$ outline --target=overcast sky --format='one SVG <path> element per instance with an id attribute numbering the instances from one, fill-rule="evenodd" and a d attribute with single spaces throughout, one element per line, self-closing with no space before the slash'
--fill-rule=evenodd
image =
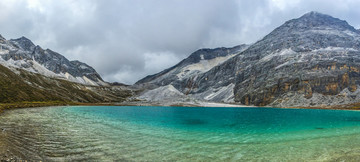
<path id="1" fill-rule="evenodd" d="M 297 18 L 310 11 L 316 11 L 345 20 L 356 28 L 360 28 L 360 0 L 354 0 L 226 0 L 0 0 L 0 34 L 8 39 L 24 36 L 30 39 L 36 44 L 60 53 L 71 60 L 79 60 L 86 63 L 95 68 L 106 81 L 114 81 L 132 84 L 147 75 L 156 73 L 177 63 L 199 48 L 230 47 L 245 43 L 249 44 L 257 41 L 289 19 Z"/>

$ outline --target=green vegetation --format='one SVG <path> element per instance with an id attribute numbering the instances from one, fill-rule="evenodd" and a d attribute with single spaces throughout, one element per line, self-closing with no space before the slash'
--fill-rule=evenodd
<path id="1" fill-rule="evenodd" d="M 42 75 L 33 73 L 23 70 L 16 69 L 20 73 L 16 73 L 5 67 L 0 64 L 0 109 L 4 109 L 12 107 L 30 107 L 49 106 L 74 104 L 77 105 L 83 103 L 87 103 L 122 102 L 133 93 L 129 90 L 125 90 L 119 87 L 112 87 L 86 86 L 81 84 L 70 82 L 65 80 L 46 77 Z"/>
<path id="2" fill-rule="evenodd" d="M 27 83 L 21 77 L 5 67 L 0 65 L 0 103 L 8 103 L 24 101 L 42 101 L 61 100 L 61 99 L 45 91 L 31 86 Z"/>
<path id="3" fill-rule="evenodd" d="M 70 103 L 59 101 L 50 101 L 46 102 L 26 102 L 8 103 L 0 103 L 0 114 L 3 110 L 7 109 L 16 108 L 23 108 L 38 107 L 55 106 L 69 105 L 75 105 L 75 103 Z"/>

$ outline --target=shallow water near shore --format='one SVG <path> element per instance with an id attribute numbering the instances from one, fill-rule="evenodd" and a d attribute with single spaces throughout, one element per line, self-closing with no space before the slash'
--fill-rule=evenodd
<path id="1" fill-rule="evenodd" d="M 77 106 L 75 107 L 34 108 L 8 111 L 0 115 L 0 139 L 0 159 L 5 159 L 9 156 L 31 160 L 61 161 L 78 160 L 106 161 L 119 160 L 142 161 L 259 161 L 310 161 L 345 160 L 360 161 L 360 111 L 328 110 L 255 108 L 203 108 L 179 107 L 97 106 Z"/>

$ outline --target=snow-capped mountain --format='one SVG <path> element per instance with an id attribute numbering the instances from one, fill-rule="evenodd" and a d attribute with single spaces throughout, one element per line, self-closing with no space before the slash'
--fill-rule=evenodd
<path id="1" fill-rule="evenodd" d="M 235 102 L 248 105 L 272 105 L 288 107 L 297 106 L 310 106 L 341 105 L 360 101 L 360 92 L 359 88 L 360 80 L 360 31 L 351 26 L 345 21 L 323 14 L 315 12 L 310 12 L 296 19 L 289 20 L 259 41 L 253 44 L 245 50 L 236 54 L 218 65 L 201 73 L 188 77 L 174 81 L 168 82 L 167 78 L 172 78 L 165 75 L 169 72 L 153 75 L 158 79 L 155 83 L 165 83 L 157 85 L 171 85 L 176 90 L 186 96 L 203 100 L 232 102 L 230 94 Z M 152 83 L 157 79 L 146 80 L 146 77 L 140 83 Z M 175 96 L 180 96 L 177 92 Z"/>
<path id="2" fill-rule="evenodd" d="M 0 35 L 0 64 L 6 67 L 10 68 L 14 70 L 19 69 L 23 69 L 34 73 L 38 73 L 50 77 L 57 78 L 61 78 L 66 80 L 83 84 L 88 85 L 107 85 L 107 83 L 103 81 L 99 74 L 90 66 L 84 63 L 77 61 L 70 61 L 60 54 L 53 51 L 49 49 L 44 49 L 39 46 L 34 45 L 32 41 L 24 37 L 16 39 L 7 40 Z"/>

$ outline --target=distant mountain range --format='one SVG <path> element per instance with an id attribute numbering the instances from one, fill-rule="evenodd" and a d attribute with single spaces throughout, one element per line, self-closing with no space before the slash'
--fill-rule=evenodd
<path id="1" fill-rule="evenodd" d="M 55 78 L 59 78 L 87 85 L 107 85 L 96 71 L 90 66 L 86 64 L 79 61 L 70 61 L 63 56 L 49 49 L 44 49 L 39 46 L 35 46 L 32 41 L 24 37 L 16 39 L 7 40 L 0 35 L 0 64 L 9 68 L 16 68 L 25 70 L 30 72 L 42 74 L 42 75 Z"/>
<path id="2" fill-rule="evenodd" d="M 133 95 L 133 92 L 124 85 L 120 83 L 106 83 L 95 70 L 90 66 L 79 61 L 70 61 L 63 56 L 49 49 L 44 49 L 39 46 L 35 46 L 30 40 L 24 37 L 16 39 L 7 40 L 0 35 L 0 103 L 12 103 L 17 102 L 57 101 L 64 103 L 74 102 L 91 103 L 116 102 L 121 102 Z"/>
<path id="3" fill-rule="evenodd" d="M 242 45 L 231 48 L 203 49 L 195 52 L 176 65 L 159 73 L 145 77 L 136 83 L 137 86 L 147 87 L 147 90 L 142 93 L 139 98 L 150 101 L 187 101 L 193 99 L 207 101 L 237 103 L 248 105 L 288 107 L 298 107 L 340 105 L 360 102 L 360 31 L 351 26 L 345 21 L 317 12 L 310 12 L 298 18 L 287 21 L 262 39 L 251 45 Z"/>
<path id="4" fill-rule="evenodd" d="M 300 17 L 287 21 L 260 40 L 250 45 L 244 44 L 230 48 L 199 49 L 177 64 L 156 74 L 145 77 L 130 87 L 120 83 L 106 83 L 92 67 L 79 61 L 70 61 L 60 54 L 48 49 L 37 46 L 25 37 L 7 40 L 0 35 L 0 103 L 31 101 L 98 102 L 121 102 L 129 99 L 141 103 L 152 103 L 166 105 L 173 103 L 219 102 L 261 106 L 290 107 L 321 107 L 359 103 L 360 99 L 360 31 L 351 26 L 345 21 L 323 14 L 315 12 L 310 12 Z M 133 100 L 135 95 L 141 101 Z"/>

